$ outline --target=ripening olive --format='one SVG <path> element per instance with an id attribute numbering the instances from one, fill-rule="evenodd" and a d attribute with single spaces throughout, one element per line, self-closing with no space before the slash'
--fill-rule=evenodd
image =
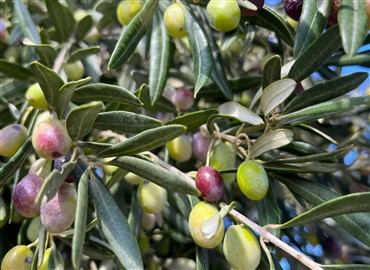
<path id="1" fill-rule="evenodd" d="M 194 102 L 193 92 L 188 89 L 184 88 L 180 88 L 174 92 L 171 98 L 172 103 L 178 108 L 181 110 L 187 110 L 191 108 L 193 106 Z"/>
<path id="2" fill-rule="evenodd" d="M 3 258 L 1 265 L 1 269 L 4 270 L 27 270 L 31 269 L 32 260 L 33 254 L 32 250 L 28 247 L 24 245 L 19 245 L 14 247 L 7 252 Z"/>
<path id="3" fill-rule="evenodd" d="M 190 139 L 187 135 L 182 135 L 167 143 L 167 146 L 170 157 L 177 161 L 182 162 L 186 161 L 190 159 L 192 155 L 192 145 Z"/>
<path id="4" fill-rule="evenodd" d="M 162 211 L 164 208 L 166 204 L 167 200 L 167 190 L 156 184 L 152 182 L 148 181 L 144 181 L 139 185 L 138 192 L 138 200 L 140 205 L 143 210 L 144 211 L 149 213 L 156 214 Z"/>
<path id="5" fill-rule="evenodd" d="M 260 262 L 261 258 L 261 250 L 259 242 L 254 234 L 250 229 L 240 225 L 232 225 L 227 229 L 223 243 L 223 249 L 224 255 L 229 264 L 235 269 L 245 269 L 252 270 L 256 269 Z"/>
<path id="6" fill-rule="evenodd" d="M 16 124 L 13 124 L 6 126 L 0 130 L 0 155 L 3 156 L 8 157 L 12 157 L 19 149 L 24 143 L 26 140 L 28 131 L 26 127 L 22 125 Z"/>
<path id="7" fill-rule="evenodd" d="M 224 222 L 220 221 L 214 235 L 210 238 L 207 238 L 204 234 L 202 230 L 202 226 L 203 222 L 207 221 L 219 214 L 217 207 L 210 203 L 202 201 L 199 201 L 194 207 L 190 213 L 189 218 L 189 227 L 190 233 L 195 243 L 202 247 L 207 248 L 213 248 L 217 246 L 221 242 L 224 235 Z"/>
<path id="8" fill-rule="evenodd" d="M 225 187 L 224 181 L 221 175 L 218 171 L 213 168 L 209 166 L 203 166 L 198 169 L 196 176 L 196 186 L 199 190 L 201 192 L 201 196 L 207 201 L 212 202 L 217 202 L 222 198 L 226 188 Z"/>
<path id="9" fill-rule="evenodd" d="M 201 132 L 197 132 L 193 135 L 192 144 L 192 149 L 193 157 L 199 161 L 204 162 L 206 161 L 207 157 L 208 148 L 209 148 L 211 141 L 212 140 L 210 136 L 206 137 L 201 134 Z"/>
<path id="10" fill-rule="evenodd" d="M 251 160 L 246 161 L 242 162 L 237 171 L 237 182 L 240 189 L 244 195 L 253 200 L 259 200 L 263 199 L 266 195 L 268 191 L 269 185 L 268 177 L 266 172 L 263 166 L 255 161 Z"/>
<path id="11" fill-rule="evenodd" d="M 164 17 L 164 23 L 167 31 L 169 35 L 176 38 L 180 38 L 185 37 L 187 33 L 185 25 L 184 12 L 180 4 L 175 3 L 171 5 L 165 10 Z"/>
<path id="12" fill-rule="evenodd" d="M 207 14 L 209 21 L 211 25 L 216 31 L 221 32 L 228 32 L 234 30 L 238 26 L 241 16 L 241 12 L 237 0 L 211 0 L 207 5 Z"/>
<path id="13" fill-rule="evenodd" d="M 45 110 L 49 109 L 49 105 L 43 92 L 38 82 L 29 87 L 26 93 L 26 98 L 29 104 L 36 109 Z"/>

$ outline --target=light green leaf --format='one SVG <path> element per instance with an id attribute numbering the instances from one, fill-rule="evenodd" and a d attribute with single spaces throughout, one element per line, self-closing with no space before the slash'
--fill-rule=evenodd
<path id="1" fill-rule="evenodd" d="M 57 56 L 57 52 L 55 49 L 55 48 L 48 44 L 35 44 L 30 41 L 30 40 L 26 40 L 22 43 L 27 46 L 34 48 L 40 58 L 40 62 L 50 68 L 52 68 L 52 67 Z"/>
<path id="2" fill-rule="evenodd" d="M 366 11 L 367 9 L 365 1 L 341 0 L 339 4 L 338 17 L 340 31 L 340 35 L 342 40 L 343 48 L 347 55 L 354 56 L 362 45 L 366 35 L 368 32 Z"/>
<path id="3" fill-rule="evenodd" d="M 77 201 L 76 214 L 74 222 L 74 231 L 72 241 L 72 255 L 71 255 L 73 267 L 76 269 L 79 269 L 82 256 L 86 230 L 86 225 L 88 205 L 88 189 L 89 175 L 88 171 L 86 171 L 81 177 L 78 183 L 78 188 Z"/>
<path id="4" fill-rule="evenodd" d="M 316 120 L 322 118 L 335 114 L 343 112 L 349 111 L 359 106 L 364 105 L 370 105 L 370 99 L 369 95 L 364 97 L 354 97 L 333 101 L 329 101 L 314 105 L 292 113 L 279 115 L 276 120 L 280 121 L 281 126 L 286 124 L 295 125 L 310 121 Z"/>
<path id="5" fill-rule="evenodd" d="M 96 84 L 91 84 L 77 88 L 72 98 L 72 102 L 83 103 L 93 101 L 116 102 L 122 104 L 130 104 L 136 106 L 141 106 L 142 104 L 138 98 L 133 94 L 127 90 L 121 87 L 113 85 L 101 83 L 94 83 Z"/>
<path id="6" fill-rule="evenodd" d="M 103 232 L 111 247 L 117 257 L 125 269 L 144 269 L 140 250 L 138 244 L 129 227 L 127 220 L 113 199 L 106 186 L 100 180 L 93 176 L 89 183 L 89 189 L 93 198 L 96 212 L 99 221 Z"/>
<path id="7" fill-rule="evenodd" d="M 150 58 L 149 81 L 149 87 L 150 93 L 151 105 L 153 105 L 163 93 L 167 80 L 169 69 L 170 64 L 170 60 L 171 40 L 168 34 L 163 21 L 161 13 L 156 13 L 153 20 L 152 30 L 150 42 Z"/>
<path id="8" fill-rule="evenodd" d="M 13 78 L 24 81 L 28 81 L 32 79 L 33 75 L 31 71 L 27 68 L 22 67 L 20 64 L 8 62 L 2 59 L 0 59 L 0 72 L 4 73 L 5 75 L 10 77 Z M 1 91 L 3 91 L 2 88 Z"/>
<path id="9" fill-rule="evenodd" d="M 112 112 L 104 112 L 100 113 L 94 123 L 93 127 L 98 129 L 107 130 L 111 130 L 115 132 L 122 133 L 138 133 L 150 129 L 161 126 L 161 122 L 158 120 L 145 115 L 142 115 L 134 113 L 122 111 L 114 111 Z"/>
<path id="10" fill-rule="evenodd" d="M 323 65 L 332 55 L 335 52 L 341 47 L 341 41 L 338 24 L 330 28 L 316 39 L 303 51 L 299 55 L 291 68 L 287 77 L 299 82 L 306 78 L 315 71 Z"/>
<path id="11" fill-rule="evenodd" d="M 186 193 L 192 195 L 199 196 L 200 194 L 199 190 L 195 186 L 195 182 L 185 179 L 170 171 L 152 162 L 137 157 L 131 156 L 124 156 L 108 162 L 108 164 L 116 166 L 131 172 L 167 189 L 170 191 Z"/>
<path id="12" fill-rule="evenodd" d="M 121 66 L 131 57 L 135 50 L 138 44 L 149 28 L 152 20 L 153 15 L 156 9 L 159 0 L 149 0 L 151 1 L 146 1 L 143 7 L 139 13 L 132 19 L 128 25 L 123 31 L 115 47 L 111 57 L 108 64 L 108 69 L 117 69 Z"/>
<path id="13" fill-rule="evenodd" d="M 63 85 L 59 91 L 58 97 L 58 101 L 56 104 L 55 110 L 59 119 L 63 118 L 64 114 L 67 109 L 72 97 L 76 87 L 87 82 L 92 78 L 89 78 L 91 77 L 85 78 L 78 81 L 72 81 L 67 83 Z"/>
<path id="14" fill-rule="evenodd" d="M 66 120 L 68 133 L 72 140 L 75 142 L 87 135 L 91 131 L 93 124 L 99 113 L 101 111 L 104 109 L 104 103 L 96 101 L 73 108 L 69 113 Z"/>
<path id="15" fill-rule="evenodd" d="M 264 134 L 257 139 L 253 144 L 250 151 L 250 159 L 255 158 L 259 156 L 265 152 L 275 149 L 288 144 L 293 140 L 294 132 L 288 129 L 275 129 L 277 130 L 272 130 Z"/>
<path id="16" fill-rule="evenodd" d="M 311 209 L 281 225 L 281 228 L 286 228 L 298 225 L 307 224 L 319 221 L 323 219 L 340 215 L 353 213 L 366 212 L 370 212 L 370 192 L 364 192 L 360 193 L 355 193 L 341 196 L 327 201 L 312 208 Z"/>
<path id="17" fill-rule="evenodd" d="M 198 21 L 187 7 L 182 8 L 184 11 L 185 23 L 188 35 L 188 38 L 192 54 L 193 64 L 193 71 L 195 79 L 195 84 L 194 97 L 207 82 L 211 74 L 212 69 L 213 65 L 213 59 L 211 50 L 208 41 L 207 37 L 204 32 Z"/>
<path id="18" fill-rule="evenodd" d="M 58 101 L 59 89 L 61 89 L 64 84 L 63 80 L 56 72 L 40 63 L 34 60 L 30 66 L 34 76 L 38 83 L 39 83 L 42 90 L 48 103 L 52 108 L 56 108 Z"/>
<path id="19" fill-rule="evenodd" d="M 263 90 L 271 84 L 281 79 L 281 70 L 282 64 L 281 59 L 279 55 L 275 55 L 271 57 L 270 57 L 266 63 L 263 69 L 262 86 Z"/>
<path id="20" fill-rule="evenodd" d="M 58 1 L 60 0 L 47 0 L 45 1 L 49 16 L 55 28 L 57 33 L 57 37 L 59 41 L 63 42 L 67 41 L 73 30 L 74 30 L 75 22 L 72 11 L 67 7 L 63 5 Z"/>
<path id="21" fill-rule="evenodd" d="M 259 125 L 264 124 L 264 121 L 255 113 L 251 110 L 245 107 L 244 106 L 233 101 L 229 101 L 220 105 L 218 109 L 220 115 L 223 115 L 237 119 L 242 122 L 244 122 L 253 125 Z"/>
<path id="22" fill-rule="evenodd" d="M 72 171 L 76 164 L 76 162 L 66 162 L 62 167 L 62 171 L 60 172 L 56 169 L 53 170 L 45 179 L 41 187 L 37 197 L 36 200 L 37 203 L 41 203 L 44 197 L 45 196 L 46 196 L 48 201 L 52 199 L 56 194 L 65 181 L 65 180 L 71 171 Z"/>
<path id="23" fill-rule="evenodd" d="M 215 109 L 210 109 L 206 110 L 199 110 L 195 112 L 188 113 L 177 117 L 171 121 L 166 124 L 180 124 L 187 127 L 186 128 L 187 132 L 193 131 L 200 127 L 201 125 L 205 124 L 210 116 L 215 114 L 218 111 Z"/>
<path id="24" fill-rule="evenodd" d="M 269 114 L 274 109 L 281 104 L 291 95 L 294 90 L 296 86 L 296 82 L 294 80 L 290 79 L 282 79 L 280 80 L 275 82 L 269 85 L 263 92 L 261 98 L 260 106 L 265 115 L 265 116 Z"/>
<path id="25" fill-rule="evenodd" d="M 77 23 L 75 31 L 75 36 L 77 41 L 79 41 L 83 39 L 92 27 L 94 24 L 94 22 L 92 16 L 89 14 L 88 14 L 79 21 Z"/>
<path id="26" fill-rule="evenodd" d="M 286 114 L 290 112 L 299 110 L 318 103 L 327 101 L 336 98 L 345 94 L 354 89 L 360 85 L 365 81 L 368 76 L 368 73 L 362 72 L 359 72 L 344 76 L 343 76 L 327 81 L 325 81 L 308 89 L 295 97 L 291 100 L 283 110 L 283 114 Z"/>
<path id="27" fill-rule="evenodd" d="M 296 58 L 314 41 L 318 38 L 323 31 L 327 23 L 327 18 L 328 18 L 331 6 L 332 1 L 303 1 L 302 9 L 302 13 L 300 17 L 299 22 L 298 28 L 296 34 L 294 48 L 294 57 Z"/>
<path id="28" fill-rule="evenodd" d="M 96 54 L 100 52 L 100 46 L 93 46 L 91 47 L 78 49 L 78 50 L 72 52 L 70 57 L 69 57 L 67 62 L 70 63 L 78 60 L 82 60 L 91 55 L 92 55 Z"/>
<path id="29" fill-rule="evenodd" d="M 33 43 L 37 44 L 41 44 L 41 39 L 37 28 L 27 8 L 23 2 L 21 1 L 13 1 L 14 5 L 14 14 L 17 18 L 20 26 L 24 35 L 25 36 L 31 39 Z"/>
<path id="30" fill-rule="evenodd" d="M 284 176 L 278 175 L 274 175 L 277 179 L 283 183 L 293 192 L 296 197 L 298 196 L 314 206 L 317 206 L 329 200 L 334 199 L 339 197 L 340 195 L 334 192 L 330 189 L 322 185 L 309 180 L 297 177 L 290 176 L 289 178 Z M 348 214 L 332 218 L 339 223 L 339 224 L 356 238 L 368 246 L 370 246 L 370 214 L 366 213 L 356 213 L 352 214 Z"/>
<path id="31" fill-rule="evenodd" d="M 161 146 L 181 135 L 185 133 L 187 127 L 180 125 L 167 125 L 150 129 L 142 132 L 124 141 L 114 145 L 104 150 L 97 155 L 99 157 L 110 157 L 126 155 L 130 155 L 138 153 L 145 151 L 149 151 Z"/>

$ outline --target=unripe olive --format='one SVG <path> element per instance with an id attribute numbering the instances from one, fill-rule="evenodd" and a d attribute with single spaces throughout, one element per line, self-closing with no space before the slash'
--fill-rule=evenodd
<path id="1" fill-rule="evenodd" d="M 125 180 L 130 183 L 134 185 L 138 185 L 142 183 L 143 181 L 144 183 L 144 178 L 141 177 L 133 173 L 130 172 L 125 175 Z"/>
<path id="2" fill-rule="evenodd" d="M 269 185 L 268 177 L 266 172 L 262 165 L 252 160 L 249 160 L 242 162 L 237 171 L 237 182 L 240 189 L 244 195 L 253 200 L 259 200 L 263 199 L 266 195 L 268 191 Z"/>
<path id="3" fill-rule="evenodd" d="M 177 38 L 181 38 L 187 35 L 185 24 L 184 13 L 182 8 L 179 4 L 175 3 L 171 5 L 165 10 L 164 17 L 164 23 L 167 31 L 170 36 Z"/>
<path id="4" fill-rule="evenodd" d="M 85 17 L 89 15 L 89 14 L 86 10 L 82 9 L 78 9 L 74 11 L 73 16 L 76 22 L 80 21 Z"/>
<path id="5" fill-rule="evenodd" d="M 47 201 L 45 197 L 41 204 L 40 211 L 41 222 L 45 229 L 51 233 L 60 233 L 64 231 L 70 227 L 74 220 L 75 216 L 77 201 L 77 193 L 75 188 L 72 184 L 64 183 L 56 194 L 51 200 Z"/>
<path id="6" fill-rule="evenodd" d="M 264 4 L 264 0 L 248 0 L 257 7 L 257 10 L 254 10 L 248 9 L 244 7 L 240 6 L 241 14 L 243 16 L 256 16 L 261 9 L 262 9 Z"/>
<path id="7" fill-rule="evenodd" d="M 219 32 L 228 32 L 236 29 L 240 21 L 241 13 L 239 6 L 236 0 L 211 0 L 207 5 L 207 15 L 210 23 L 215 30 Z"/>
<path id="8" fill-rule="evenodd" d="M 41 265 L 36 269 L 38 270 L 46 270 L 50 269 L 48 267 L 50 257 L 51 249 L 52 248 L 49 248 L 45 250 L 43 258 Z"/>
<path id="9" fill-rule="evenodd" d="M 138 192 L 138 200 L 140 205 L 143 210 L 144 211 L 148 213 L 156 214 L 162 211 L 164 208 L 166 204 L 167 200 L 167 190 L 156 184 L 152 182 L 148 181 L 144 181 L 139 185 Z"/>
<path id="10" fill-rule="evenodd" d="M 51 120 L 44 121 L 38 124 L 35 129 L 32 136 L 32 143 L 34 148 L 38 155 L 42 157 L 47 160 L 56 159 L 67 154 L 72 146 L 72 141 L 69 136 L 64 122 L 56 119 L 49 119 Z"/>
<path id="11" fill-rule="evenodd" d="M 8 47 L 5 51 L 3 57 L 6 61 L 13 63 L 19 62 L 20 54 L 19 48 L 11 46 L 13 47 Z"/>
<path id="12" fill-rule="evenodd" d="M 261 249 L 258 240 L 252 231 L 244 226 L 238 225 L 232 225 L 226 232 L 225 237 L 223 243 L 223 249 L 224 255 L 229 264 L 235 269 L 244 269 L 253 270 L 257 268 L 260 262 L 261 258 Z"/>
<path id="13" fill-rule="evenodd" d="M 64 64 L 63 68 L 67 76 L 67 78 L 71 81 L 75 81 L 79 80 L 83 77 L 84 73 L 84 67 L 81 61 L 80 60 L 76 60 L 76 61 Z"/>
<path id="14" fill-rule="evenodd" d="M 0 130 L 0 154 L 1 156 L 10 157 L 14 155 L 24 143 L 26 140 L 28 131 L 26 127 L 22 125 L 16 124 L 12 124 L 5 127 Z"/>
<path id="15" fill-rule="evenodd" d="M 27 228 L 26 234 L 27 238 L 30 242 L 34 242 L 38 238 L 38 234 L 40 225 L 40 216 L 36 216 L 38 217 L 33 218 L 29 224 Z"/>
<path id="16" fill-rule="evenodd" d="M 184 88 L 180 88 L 174 92 L 171 98 L 172 103 L 178 108 L 181 110 L 187 110 L 191 108 L 193 106 L 194 102 L 193 92 L 188 89 Z"/>
<path id="17" fill-rule="evenodd" d="M 141 6 L 140 1 L 132 1 L 124 0 L 126 1 L 121 1 L 118 5 L 116 10 L 116 14 L 119 21 L 122 25 L 128 25 L 131 20 L 139 13 L 142 7 Z"/>
<path id="18" fill-rule="evenodd" d="M 201 192 L 201 196 L 207 201 L 212 202 L 217 202 L 222 198 L 225 191 L 225 186 L 224 181 L 221 175 L 218 171 L 213 168 L 209 166 L 204 166 L 198 169 L 195 181 L 196 181 L 196 186 L 199 190 Z"/>
<path id="19" fill-rule="evenodd" d="M 234 168 L 235 167 L 236 159 L 236 154 L 237 154 L 235 145 L 232 144 L 228 142 L 220 142 L 220 143 L 216 145 L 213 149 L 211 156 L 210 162 L 210 166 L 214 168 L 219 171 L 221 170 Z M 230 185 L 235 179 L 235 173 L 228 173 L 226 174 L 222 174 L 224 181 L 226 185 Z"/>
<path id="20" fill-rule="evenodd" d="M 44 180 L 43 178 L 35 174 L 28 174 L 17 184 L 13 192 L 13 204 L 18 213 L 25 217 L 29 218 L 38 216 L 40 212 L 40 205 L 36 203 L 36 199 Z"/>
<path id="21" fill-rule="evenodd" d="M 100 35 L 99 31 L 96 26 L 93 26 L 90 30 L 86 35 L 84 38 L 84 42 L 85 41 L 89 43 L 94 43 L 99 41 Z"/>
<path id="22" fill-rule="evenodd" d="M 182 135 L 167 143 L 167 146 L 170 157 L 177 161 L 182 162 L 186 161 L 190 159 L 192 155 L 192 147 L 190 139 L 187 135 Z"/>
<path id="23" fill-rule="evenodd" d="M 292 18 L 297 21 L 299 20 L 302 10 L 303 0 L 284 0 L 283 3 L 284 10 L 288 16 Z"/>
<path id="24" fill-rule="evenodd" d="M 224 235 L 224 225 L 221 219 L 220 223 L 213 237 L 209 239 L 205 236 L 202 230 L 202 223 L 216 216 L 219 212 L 218 209 L 214 205 L 207 202 L 201 201 L 196 204 L 190 213 L 189 218 L 189 227 L 190 233 L 195 243 L 202 247 L 207 248 L 213 248 L 217 246 L 221 242 Z"/>
<path id="25" fill-rule="evenodd" d="M 151 213 L 145 212 L 143 212 L 141 220 L 141 227 L 146 231 L 150 231 L 154 229 L 156 222 L 156 215 Z"/>
<path id="26" fill-rule="evenodd" d="M 207 154 L 211 141 L 211 137 L 206 137 L 201 134 L 201 132 L 197 132 L 193 135 L 192 144 L 192 153 L 194 158 L 202 162 L 205 162 L 207 158 Z"/>
<path id="27" fill-rule="evenodd" d="M 36 109 L 45 110 L 49 109 L 49 105 L 41 88 L 38 82 L 29 87 L 26 93 L 26 98 L 29 104 Z"/>
<path id="28" fill-rule="evenodd" d="M 9 212 L 7 204 L 4 201 L 2 197 L 0 197 L 0 229 L 6 225 L 8 221 L 9 216 Z"/>
<path id="29" fill-rule="evenodd" d="M 1 265 L 1 269 L 4 270 L 27 270 L 31 269 L 31 268 L 33 253 L 30 248 L 24 245 L 18 245 L 9 250 L 5 255 L 2 261 Z"/>

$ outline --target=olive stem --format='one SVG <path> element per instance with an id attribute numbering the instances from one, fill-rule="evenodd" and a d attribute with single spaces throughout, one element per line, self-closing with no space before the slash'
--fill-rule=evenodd
<path id="1" fill-rule="evenodd" d="M 73 43 L 75 42 L 74 38 L 70 38 L 65 45 L 61 50 L 57 56 L 56 58 L 52 69 L 56 72 L 57 72 L 58 74 L 61 69 L 66 58 L 66 56 Z"/>
<path id="2" fill-rule="evenodd" d="M 309 268 L 315 270 L 324 269 L 320 265 L 313 261 L 309 258 L 296 250 L 273 235 L 262 227 L 252 221 L 234 209 L 233 209 L 228 213 L 232 216 L 258 233 L 262 239 L 266 239 L 267 240 L 279 248 L 283 250 L 288 253 L 300 262 Z M 221 202 L 220 207 L 228 205 Z"/>

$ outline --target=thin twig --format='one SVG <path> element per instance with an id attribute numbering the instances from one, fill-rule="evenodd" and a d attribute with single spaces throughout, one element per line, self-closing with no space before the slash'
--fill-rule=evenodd
<path id="1" fill-rule="evenodd" d="M 267 240 L 274 245 L 279 248 L 283 250 L 292 256 L 300 262 L 309 268 L 313 270 L 323 270 L 323 268 L 318 264 L 303 254 L 299 252 L 273 235 L 262 227 L 252 221 L 234 209 L 233 209 L 228 213 L 233 217 L 249 227 L 260 235 L 260 237 Z M 222 208 L 228 205 L 227 204 L 221 203 Z"/>

